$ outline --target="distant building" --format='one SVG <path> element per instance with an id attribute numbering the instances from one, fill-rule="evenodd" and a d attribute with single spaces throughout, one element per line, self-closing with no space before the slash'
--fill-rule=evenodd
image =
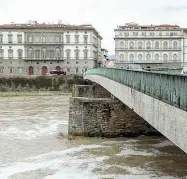
<path id="1" fill-rule="evenodd" d="M 100 66 L 105 67 L 106 67 L 107 64 L 109 59 L 108 58 L 108 51 L 105 49 L 101 49 L 101 52 L 102 56 L 101 54 L 102 58 L 102 65 Z"/>
<path id="2" fill-rule="evenodd" d="M 14 24 L 0 25 L 0 75 L 46 75 L 51 70 L 61 70 L 66 71 L 72 74 L 80 74 L 88 69 L 93 68 L 100 66 L 102 53 L 101 48 L 101 44 L 102 38 L 95 28 L 91 25 L 75 25 L 53 24 L 39 24 L 34 21 L 27 24 Z"/>
<path id="3" fill-rule="evenodd" d="M 123 26 L 119 26 L 115 31 L 115 59 L 116 67 L 121 68 L 126 68 L 128 64 L 134 63 L 141 64 L 142 67 L 150 67 L 154 68 L 161 67 L 181 67 L 187 61 L 187 57 L 183 54 L 187 52 L 187 50 L 184 51 L 184 47 L 182 47 L 187 45 L 187 40 L 184 40 L 184 37 L 187 37 L 186 33 L 187 31 L 183 29 L 176 25 L 140 25 L 133 23 L 129 23 Z"/>

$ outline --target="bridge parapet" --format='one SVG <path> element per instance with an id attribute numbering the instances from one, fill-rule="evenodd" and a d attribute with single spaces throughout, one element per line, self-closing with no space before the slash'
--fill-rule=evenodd
<path id="1" fill-rule="evenodd" d="M 167 103 L 186 111 L 187 111 L 187 76 L 183 75 L 170 74 L 164 73 L 154 72 L 127 70 L 122 69 L 104 68 L 96 68 L 89 70 L 84 74 L 87 75 L 97 75 L 102 76 L 122 84 L 140 92 L 153 97 Z"/>

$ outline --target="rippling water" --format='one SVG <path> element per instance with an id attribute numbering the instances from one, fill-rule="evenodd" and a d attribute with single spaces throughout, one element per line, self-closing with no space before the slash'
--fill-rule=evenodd
<path id="1" fill-rule="evenodd" d="M 77 138 L 69 141 L 67 137 L 61 136 L 59 132 L 67 133 L 68 117 L 68 95 L 60 95 L 53 93 L 43 93 L 39 95 L 20 95 L 12 97 L 8 93 L 0 98 L 0 179 L 152 179 L 170 179 L 187 178 L 187 155 L 169 141 L 163 137 L 147 137 L 143 136 L 136 138 L 104 139 L 92 138 Z"/>

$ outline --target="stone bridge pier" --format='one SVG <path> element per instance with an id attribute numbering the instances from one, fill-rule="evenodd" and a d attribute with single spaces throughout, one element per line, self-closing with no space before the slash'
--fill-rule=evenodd
<path id="1" fill-rule="evenodd" d="M 139 116 L 131 109 L 116 98 L 112 96 L 106 89 L 97 84 L 93 84 L 91 85 L 74 85 L 72 97 L 70 99 L 69 116 L 68 133 L 69 135 L 91 137 L 119 137 L 123 136 L 128 137 L 135 137 L 141 135 L 160 135 L 160 133 L 156 130 L 143 119 Z"/>

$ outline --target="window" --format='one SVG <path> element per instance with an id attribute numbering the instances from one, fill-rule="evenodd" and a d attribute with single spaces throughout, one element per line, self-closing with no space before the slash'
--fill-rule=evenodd
<path id="1" fill-rule="evenodd" d="M 79 71 L 78 67 L 77 69 L 76 67 L 76 73 L 80 72 Z"/>
<path id="2" fill-rule="evenodd" d="M 76 64 L 79 64 L 79 62 L 76 62 Z"/>
<path id="3" fill-rule="evenodd" d="M 168 43 L 166 42 L 164 42 L 163 47 L 165 49 L 169 48 L 168 47 Z"/>
<path id="4" fill-rule="evenodd" d="M 2 49 L 0 49 L 0 59 L 4 58 L 4 50 Z"/>
<path id="5" fill-rule="evenodd" d="M 142 54 L 139 54 L 138 56 L 138 60 L 141 61 L 142 61 L 142 56 L 143 58 Z"/>
<path id="6" fill-rule="evenodd" d="M 173 48 L 176 49 L 177 49 L 177 42 L 174 42 L 173 44 Z"/>
<path id="7" fill-rule="evenodd" d="M 3 34 L 0 34 L 0 43 L 3 43 Z"/>
<path id="8" fill-rule="evenodd" d="M 49 58 L 54 58 L 54 52 L 55 51 L 51 50 L 49 52 Z"/>
<path id="9" fill-rule="evenodd" d="M 130 42 L 130 49 L 133 49 L 134 47 L 134 43 L 132 42 Z"/>
<path id="10" fill-rule="evenodd" d="M 70 43 L 70 35 L 66 35 L 66 43 Z"/>
<path id="11" fill-rule="evenodd" d="M 8 51 L 8 58 L 13 58 L 13 51 L 14 50 L 10 49 Z"/>
<path id="12" fill-rule="evenodd" d="M 123 34 L 126 36 L 129 36 L 129 33 L 127 32 Z"/>
<path id="13" fill-rule="evenodd" d="M 70 59 L 71 55 L 70 53 L 72 52 L 69 50 L 67 50 L 66 54 L 67 52 L 67 59 Z"/>
<path id="14" fill-rule="evenodd" d="M 28 50 L 28 58 L 33 58 L 34 56 L 33 50 L 34 49 L 30 48 Z"/>
<path id="15" fill-rule="evenodd" d="M 133 32 L 133 36 L 138 36 L 138 32 Z"/>
<path id="16" fill-rule="evenodd" d="M 75 43 L 78 44 L 79 42 L 79 35 L 75 35 Z"/>
<path id="17" fill-rule="evenodd" d="M 154 32 L 152 32 L 151 31 L 150 36 L 154 36 Z"/>
<path id="18" fill-rule="evenodd" d="M 60 36 L 56 36 L 56 43 L 60 43 Z"/>
<path id="19" fill-rule="evenodd" d="M 40 50 L 36 50 L 35 54 L 35 58 L 39 59 L 40 57 Z"/>
<path id="20" fill-rule="evenodd" d="M 168 56 L 169 55 L 165 54 L 163 56 L 163 61 L 166 62 L 167 62 L 168 58 Z"/>
<path id="21" fill-rule="evenodd" d="M 120 54 L 120 61 L 124 61 L 124 55 L 122 54 Z"/>
<path id="22" fill-rule="evenodd" d="M 146 44 L 147 49 L 150 49 L 151 47 L 151 43 L 148 41 Z"/>
<path id="23" fill-rule="evenodd" d="M 88 36 L 86 35 L 84 35 L 84 43 L 87 44 L 88 42 Z"/>
<path id="24" fill-rule="evenodd" d="M 28 42 L 30 43 L 34 42 L 33 41 L 32 35 L 29 35 L 28 38 Z"/>
<path id="25" fill-rule="evenodd" d="M 141 49 L 142 49 L 142 42 L 138 42 L 138 48 Z"/>
<path id="26" fill-rule="evenodd" d="M 142 32 L 142 36 L 146 36 L 146 32 Z"/>
<path id="27" fill-rule="evenodd" d="M 12 34 L 9 34 L 8 37 L 8 43 L 12 43 Z"/>
<path id="28" fill-rule="evenodd" d="M 159 32 L 159 36 L 162 36 L 162 32 Z"/>
<path id="29" fill-rule="evenodd" d="M 120 48 L 123 49 L 124 47 L 124 42 L 120 42 Z"/>
<path id="30" fill-rule="evenodd" d="M 22 35 L 17 35 L 17 37 L 18 43 L 22 43 Z"/>
<path id="31" fill-rule="evenodd" d="M 146 55 L 146 60 L 149 61 L 151 60 L 151 55 L 149 54 Z"/>
<path id="32" fill-rule="evenodd" d="M 175 55 L 174 53 L 173 57 L 173 61 L 177 61 L 178 59 L 176 58 L 178 58 L 176 53 Z"/>
<path id="33" fill-rule="evenodd" d="M 46 43 L 46 37 L 44 35 L 42 38 L 42 42 L 45 43 Z"/>
<path id="34" fill-rule="evenodd" d="M 155 44 L 155 48 L 158 49 L 159 49 L 159 42 L 156 42 Z"/>
<path id="35" fill-rule="evenodd" d="M 3 73 L 4 69 L 3 67 L 0 67 L 0 73 Z"/>
<path id="36" fill-rule="evenodd" d="M 88 50 L 84 50 L 84 59 L 87 59 L 88 57 Z"/>
<path id="37" fill-rule="evenodd" d="M 61 53 L 60 48 L 56 48 L 56 58 L 60 58 L 61 57 Z"/>
<path id="38" fill-rule="evenodd" d="M 77 49 L 75 52 L 75 58 L 78 59 L 79 59 L 79 51 Z"/>
<path id="39" fill-rule="evenodd" d="M 47 53 L 45 52 L 47 52 L 46 48 L 43 48 L 42 51 L 42 58 L 46 58 L 47 57 Z"/>
<path id="40" fill-rule="evenodd" d="M 9 68 L 9 72 L 12 73 L 13 73 L 13 68 Z"/>
<path id="41" fill-rule="evenodd" d="M 23 55 L 23 50 L 22 49 L 18 49 L 18 58 L 21 59 L 22 59 Z"/>
<path id="42" fill-rule="evenodd" d="M 159 55 L 157 53 L 155 56 L 155 60 L 158 61 L 159 59 Z"/>
<path id="43" fill-rule="evenodd" d="M 132 54 L 129 56 L 130 62 L 133 62 L 134 60 L 134 55 Z"/>

